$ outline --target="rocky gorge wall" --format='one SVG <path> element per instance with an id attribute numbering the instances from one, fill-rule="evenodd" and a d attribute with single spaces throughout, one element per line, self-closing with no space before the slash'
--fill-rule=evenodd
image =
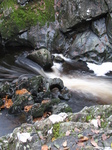
<path id="1" fill-rule="evenodd" d="M 62 53 L 67 56 L 77 61 L 80 60 L 92 62 L 100 64 L 104 61 L 111 61 L 112 49 L 112 31 L 111 33 L 112 25 L 112 2 L 109 0 L 96 0 L 92 1 L 88 0 L 71 0 L 67 1 L 59 0 L 38 0 L 40 1 L 32 0 L 23 0 L 13 1 L 11 0 L 7 1 L 5 0 L 0 2 L 0 23 L 1 21 L 0 28 L 1 40 L 0 45 L 7 47 L 12 46 L 10 47 L 23 46 L 29 46 L 33 49 L 39 49 L 43 47 L 47 48 L 50 52 Z"/>

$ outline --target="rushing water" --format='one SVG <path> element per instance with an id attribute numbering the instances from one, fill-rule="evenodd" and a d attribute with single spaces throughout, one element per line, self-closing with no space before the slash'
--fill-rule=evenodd
<path id="1" fill-rule="evenodd" d="M 100 104 L 112 104 L 112 91 L 111 89 L 112 85 L 112 81 L 111 76 L 107 76 L 105 75 L 108 71 L 108 70 L 112 71 L 112 63 L 108 62 L 98 66 L 98 65 L 93 64 L 89 63 L 78 62 L 72 61 L 60 55 L 65 61 L 64 63 L 56 63 L 55 61 L 51 72 L 46 72 L 44 73 L 41 69 L 41 73 L 48 77 L 53 78 L 61 78 L 63 81 L 65 86 L 70 89 L 72 96 L 68 103 L 72 108 L 73 112 L 77 112 L 81 110 L 84 106 L 90 106 Z M 38 72 L 39 66 L 34 63 L 27 60 L 25 61 L 27 61 L 27 67 L 25 67 L 26 66 L 26 64 L 23 61 L 25 60 L 21 57 L 19 57 L 19 64 L 15 63 L 15 61 L 17 61 L 18 56 L 16 55 L 11 55 L 7 54 L 5 57 L 0 59 L 0 81 L 7 80 L 11 81 L 10 80 L 18 78 L 25 76 L 31 77 L 37 74 Z M 0 115 L 0 136 L 1 136 L 10 132 L 18 125 L 25 121 L 25 118 L 23 117 L 19 119 L 16 118 L 18 117 L 9 116 L 6 111 L 2 111 Z M 94 71 L 90 71 L 89 68 L 92 70 Z M 23 66 L 22 68 L 23 64 L 25 65 L 24 67 Z M 5 122 L 5 127 L 4 125 Z"/>

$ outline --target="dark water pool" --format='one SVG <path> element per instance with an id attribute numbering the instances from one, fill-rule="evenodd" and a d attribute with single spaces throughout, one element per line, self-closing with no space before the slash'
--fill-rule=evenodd
<path id="1" fill-rule="evenodd" d="M 5 110 L 1 110 L 0 113 L 0 137 L 12 132 L 14 129 L 15 128 L 21 125 L 21 124 L 26 122 L 26 119 L 24 114 L 16 115 L 17 116 L 9 115 L 7 111 L 8 110 L 3 109 Z"/>

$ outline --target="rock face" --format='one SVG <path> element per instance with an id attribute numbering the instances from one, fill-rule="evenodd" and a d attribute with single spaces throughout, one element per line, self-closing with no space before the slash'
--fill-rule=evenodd
<path id="1" fill-rule="evenodd" d="M 59 8 L 58 13 L 59 11 L 59 16 L 58 16 L 61 28 L 62 31 L 65 32 L 72 30 L 70 29 L 72 28 L 83 22 L 88 21 L 105 14 L 108 12 L 108 7 L 106 3 L 105 4 L 105 0 L 101 0 L 97 1 L 97 0 L 92 1 L 88 0 L 67 0 L 66 2 L 61 0 L 60 1 L 58 0 L 58 5 L 57 7 Z"/>

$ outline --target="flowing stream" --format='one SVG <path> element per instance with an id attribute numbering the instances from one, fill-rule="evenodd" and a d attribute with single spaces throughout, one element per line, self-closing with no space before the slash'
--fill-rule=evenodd
<path id="1" fill-rule="evenodd" d="M 112 104 L 112 89 L 111 91 L 112 83 L 112 76 L 106 76 L 106 73 L 112 70 L 112 63 L 108 62 L 103 64 L 99 66 L 94 64 L 89 63 L 75 62 L 60 55 L 65 61 L 64 63 L 56 63 L 55 61 L 51 72 L 44 72 L 42 68 L 39 68 L 38 63 L 37 65 L 34 63 L 30 61 L 26 60 L 26 64 L 22 62 L 25 60 L 21 57 L 19 57 L 19 61 L 17 60 L 17 56 L 15 55 L 13 56 L 9 54 L 8 53 L 5 57 L 0 59 L 0 81 L 16 79 L 16 78 L 26 76 L 31 77 L 38 74 L 38 70 L 42 69 L 40 73 L 44 74 L 45 77 L 54 78 L 61 78 L 63 81 L 65 86 L 69 89 L 70 89 L 72 95 L 71 99 L 67 102 L 71 107 L 73 110 L 73 112 L 77 112 L 81 110 L 82 108 L 86 106 L 90 106 L 100 104 Z M 8 113 L 4 110 L 0 112 L 0 136 L 2 136 L 8 133 L 12 132 L 13 129 L 20 124 L 26 121 L 23 116 L 20 116 L 18 120 L 17 117 L 11 116 L 7 114 Z M 15 60 L 20 63 L 16 63 L 15 65 Z M 25 67 L 26 65 L 27 63 L 27 67 Z M 5 122 L 5 126 L 4 128 L 4 124 Z M 94 71 L 89 71 L 92 70 Z"/>

